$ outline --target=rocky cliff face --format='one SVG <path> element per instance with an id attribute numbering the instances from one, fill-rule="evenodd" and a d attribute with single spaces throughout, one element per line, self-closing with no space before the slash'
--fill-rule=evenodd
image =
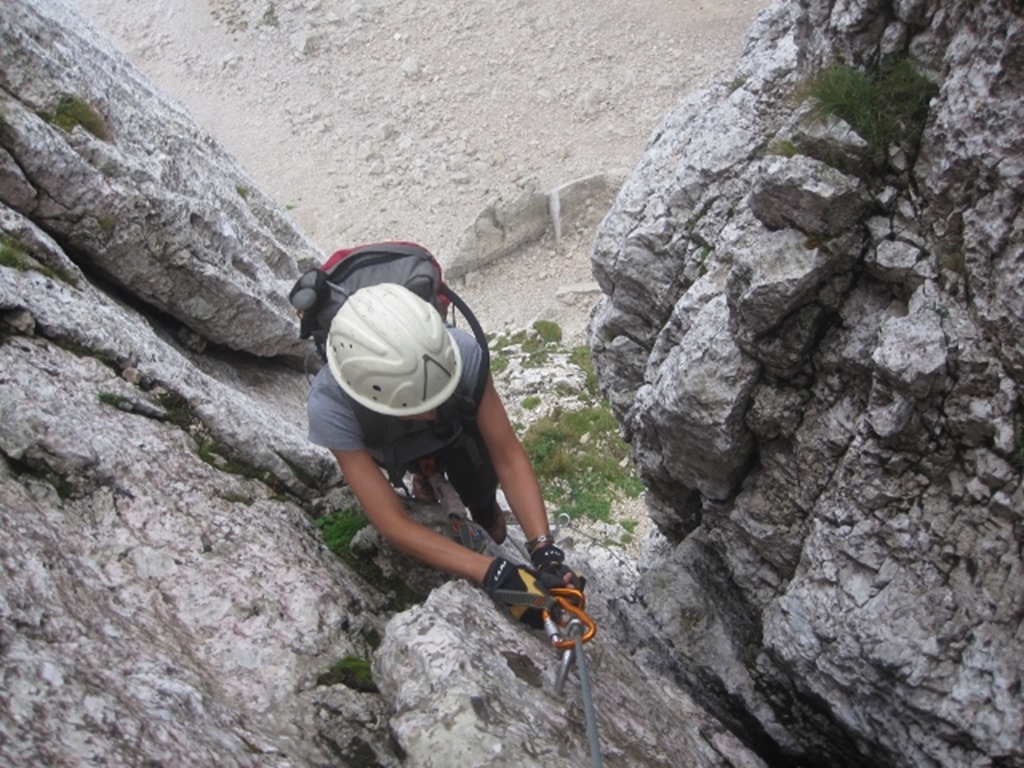
<path id="1" fill-rule="evenodd" d="M 348 505 L 332 458 L 305 443 L 305 375 L 295 365 L 304 353 L 286 294 L 297 274 L 322 257 L 219 147 L 58 0 L 13 0 L 0 10 L 0 372 L 0 763 L 7 765 L 327 766 L 578 765 L 590 758 L 579 680 L 571 674 L 562 693 L 554 691 L 561 659 L 543 638 L 514 623 L 473 586 L 446 580 L 398 557 L 367 529 L 357 543 L 373 585 L 326 549 L 312 518 Z M 590 653 L 602 749 L 609 765 L 763 766 L 741 740 L 687 695 L 612 643 Z M 600 569 L 610 595 L 626 588 L 631 566 L 610 560 Z M 389 621 L 400 607 L 389 574 L 426 602 Z M 373 683 L 350 678 L 351 660 L 373 663 Z"/>
<path id="2" fill-rule="evenodd" d="M 1020 406 L 1024 321 L 1022 44 L 1024 24 L 1019 5 L 1007 2 L 858 2 L 811 0 L 777 5 L 755 24 L 735 82 L 688 97 L 662 124 L 598 234 L 592 261 L 604 295 L 591 320 L 592 345 L 603 386 L 621 419 L 647 486 L 654 516 L 673 546 L 645 558 L 638 594 L 647 635 L 631 638 L 717 714 L 786 753 L 827 765 L 1018 765 L 1024 762 L 1021 565 L 1024 445 Z M 906 57 L 935 85 L 920 139 L 908 127 L 877 147 L 841 119 L 819 115 L 806 87 L 835 62 L 871 72 Z"/>
<path id="3" fill-rule="evenodd" d="M 1020 469 L 1016 407 L 1021 368 L 1019 59 L 1021 20 L 1005 6 L 810 2 L 776 7 L 756 25 L 736 83 L 691 96 L 662 126 L 598 236 L 594 265 L 607 295 L 593 318 L 594 346 L 606 390 L 627 427 L 660 527 L 639 567 L 605 547 L 578 541 L 570 555 L 591 576 L 588 609 L 600 628 L 587 653 L 601 748 L 606 766 L 1013 765 L 1023 760 L 1020 691 Z M 582 683 L 574 671 L 561 694 L 554 689 L 560 661 L 543 637 L 513 623 L 470 584 L 446 581 L 397 557 L 367 530 L 357 550 L 419 591 L 422 602 L 403 612 L 385 580 L 371 583 L 325 549 L 312 518 L 348 504 L 331 458 L 307 446 L 296 326 L 284 295 L 297 273 L 321 256 L 225 153 L 58 0 L 10 0 L 0 12 L 0 501 L 0 762 L 13 765 L 438 766 L 576 766 L 590 759 Z M 860 64 L 908 48 L 940 85 L 920 144 L 889 152 L 878 165 L 862 140 L 841 123 L 808 121 L 795 85 L 834 57 Z M 372 660 L 374 686 L 331 683 L 323 674 L 345 656 Z"/>

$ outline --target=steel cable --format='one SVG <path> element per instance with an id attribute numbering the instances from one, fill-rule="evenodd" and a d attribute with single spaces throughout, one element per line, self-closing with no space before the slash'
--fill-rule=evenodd
<path id="1" fill-rule="evenodd" d="M 590 686 L 589 671 L 584 653 L 583 632 L 583 626 L 581 622 L 575 620 L 570 623 L 569 632 L 575 641 L 575 653 L 577 666 L 579 673 L 588 740 L 591 754 L 593 768 L 602 768 L 602 757 L 599 739 L 596 715 Z"/>

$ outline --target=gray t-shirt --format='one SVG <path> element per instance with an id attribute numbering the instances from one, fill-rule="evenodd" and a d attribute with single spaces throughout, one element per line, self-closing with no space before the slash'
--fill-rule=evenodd
<path id="1" fill-rule="evenodd" d="M 363 433 L 356 415 L 354 402 L 338 385 L 328 366 L 324 365 L 315 377 L 307 398 L 308 436 L 311 443 L 333 450 L 350 451 L 366 448 Z M 462 367 L 458 390 L 468 395 L 472 394 L 477 382 L 481 363 L 482 351 L 474 336 L 460 329 L 448 328 L 449 332 L 457 345 L 462 357 Z"/>

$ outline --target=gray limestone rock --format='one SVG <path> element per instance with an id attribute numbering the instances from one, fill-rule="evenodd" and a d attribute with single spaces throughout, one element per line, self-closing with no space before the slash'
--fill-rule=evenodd
<path id="1" fill-rule="evenodd" d="M 594 272 L 603 293 L 589 328 L 597 373 L 630 441 L 659 530 L 646 537 L 639 563 L 621 562 L 596 545 L 567 546 L 573 564 L 590 576 L 587 608 L 600 630 L 586 652 L 605 766 L 760 766 L 769 764 L 1005 766 L 1024 760 L 1020 619 L 1022 479 L 1019 412 L 1021 377 L 1020 47 L 1024 18 L 1006 3 L 918 0 L 894 3 L 815 1 L 774 5 L 755 23 L 735 81 L 686 97 L 661 125 L 594 240 Z M 4 5 L 0 151 L 0 526 L 0 760 L 9 764 L 412 765 L 580 765 L 590 757 L 581 678 L 573 671 L 561 696 L 551 686 L 559 658 L 543 637 L 515 623 L 472 584 L 412 570 L 367 530 L 342 562 L 327 551 L 313 521 L 350 504 L 331 456 L 307 444 L 303 398 L 308 381 L 286 361 L 303 351 L 285 295 L 292 277 L 319 257 L 306 240 L 221 149 L 57 0 Z M 863 65 L 909 52 L 939 84 L 920 143 L 904 142 L 877 165 L 857 166 L 864 146 L 839 123 L 811 127 L 792 95 L 814 69 L 837 60 Z M 379 575 L 413 576 L 428 598 L 400 614 Z M 322 676 L 345 657 L 372 664 L 373 684 L 357 690 Z M 53 123 L 64 93 L 90 108 L 76 125 Z M 792 140 L 797 157 L 770 156 L 781 140 Z"/>
<path id="2" fill-rule="evenodd" d="M 61 3 L 14 3 L 0 16 L 0 45 L 11 54 L 0 73 L 0 105 L 4 129 L 0 138 L 0 190 L 5 204 L 58 241 L 80 269 L 117 285 L 155 312 L 166 314 L 213 343 L 263 356 L 302 354 L 286 292 L 303 268 L 322 259 L 310 242 L 272 202 L 258 190 L 242 168 L 176 104 L 162 94 L 103 41 L 92 27 Z"/>
<path id="3" fill-rule="evenodd" d="M 840 235 L 857 223 L 865 211 L 867 203 L 858 180 L 821 161 L 798 155 L 791 158 L 775 156 L 764 160 L 756 170 L 756 178 L 748 203 L 753 214 L 772 230 L 793 227 L 807 234 L 830 238 Z"/>
<path id="4" fill-rule="evenodd" d="M 647 610 L 625 610 L 631 621 L 652 627 L 645 653 L 689 683 L 688 689 L 718 716 L 764 734 L 786 760 L 843 766 L 1002 765 L 1024 760 L 1019 619 L 1020 547 L 1022 480 L 1018 402 L 1021 380 L 1021 134 L 1020 9 L 994 2 L 897 2 L 891 14 L 876 2 L 777 3 L 754 24 L 732 93 L 711 89 L 687 98 L 665 122 L 596 237 L 592 259 L 604 296 L 590 323 L 596 370 L 632 441 L 633 455 L 655 501 L 651 515 L 673 546 L 651 551 L 639 592 Z M 865 68 L 891 55 L 909 55 L 938 86 L 919 144 L 908 137 L 879 157 L 841 121 L 814 122 L 799 89 L 817 69 L 837 61 Z M 763 158 L 736 145 L 741 132 L 748 147 L 764 147 Z M 715 323 L 698 319 L 716 306 Z"/>

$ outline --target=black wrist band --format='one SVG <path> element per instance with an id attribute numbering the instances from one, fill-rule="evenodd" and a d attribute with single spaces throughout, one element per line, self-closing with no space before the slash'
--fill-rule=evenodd
<path id="1" fill-rule="evenodd" d="M 538 548 L 545 545 L 554 544 L 554 537 L 550 534 L 543 534 L 526 542 L 526 548 L 531 553 Z"/>

